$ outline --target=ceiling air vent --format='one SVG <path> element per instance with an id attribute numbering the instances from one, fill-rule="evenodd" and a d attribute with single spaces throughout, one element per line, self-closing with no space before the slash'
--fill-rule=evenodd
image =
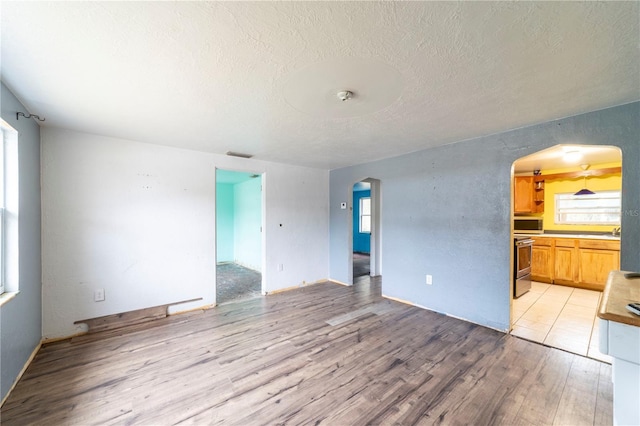
<path id="1" fill-rule="evenodd" d="M 242 153 L 235 152 L 231 151 L 227 151 L 226 155 L 231 156 L 243 158 L 252 158 L 253 156 L 253 155 Z"/>

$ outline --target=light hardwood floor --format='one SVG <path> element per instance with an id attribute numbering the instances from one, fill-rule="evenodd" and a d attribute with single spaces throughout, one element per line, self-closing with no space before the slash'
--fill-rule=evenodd
<path id="1" fill-rule="evenodd" d="M 326 283 L 224 306 L 201 313 L 177 315 L 145 325 L 89 335 L 43 347 L 1 410 L 1 425 L 122 424 L 160 425 L 177 424 L 220 424 L 251 425 L 308 424 L 347 425 L 379 424 L 568 425 L 612 424 L 611 365 L 547 347 L 449 317 L 381 298 L 379 281 L 364 280 L 352 287 Z"/>

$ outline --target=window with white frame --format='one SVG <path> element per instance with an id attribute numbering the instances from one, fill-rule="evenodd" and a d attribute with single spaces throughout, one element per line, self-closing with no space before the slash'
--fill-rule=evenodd
<path id="1" fill-rule="evenodd" d="M 364 197 L 360 199 L 360 220 L 359 233 L 371 233 L 371 201 L 370 197 Z"/>
<path id="2" fill-rule="evenodd" d="M 555 195 L 555 224 L 580 225 L 610 225 L 619 226 L 621 219 L 621 191 L 615 190 L 613 191 L 600 191 L 595 194 L 589 195 L 575 195 L 571 193 L 560 193 Z"/>
<path id="3" fill-rule="evenodd" d="M 4 130 L 0 127 L 0 294 L 5 293 L 5 251 L 6 243 L 5 245 L 6 234 L 5 227 L 6 229 L 5 212 L 5 181 L 6 183 L 5 174 L 5 143 Z"/>
<path id="4" fill-rule="evenodd" d="M 19 217 L 18 180 L 18 132 L 0 118 L 0 296 L 9 293 L 17 293 L 19 289 L 19 256 L 18 239 Z M 10 300 L 6 298 L 0 298 L 0 305 Z"/>

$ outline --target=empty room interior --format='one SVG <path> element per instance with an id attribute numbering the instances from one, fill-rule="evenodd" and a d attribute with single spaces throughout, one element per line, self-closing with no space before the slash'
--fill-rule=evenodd
<path id="1" fill-rule="evenodd" d="M 164 424 L 615 425 L 640 424 L 640 313 L 633 304 L 640 304 L 640 65 L 640 2 L 110 2 L 4 1 L 0 3 L 1 40 L 0 259 L 0 422 L 4 425 L 47 424 Z"/>

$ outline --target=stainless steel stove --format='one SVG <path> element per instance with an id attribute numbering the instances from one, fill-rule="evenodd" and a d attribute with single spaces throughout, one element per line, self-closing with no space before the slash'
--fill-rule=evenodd
<path id="1" fill-rule="evenodd" d="M 521 236 L 515 235 L 514 240 L 514 298 L 517 298 L 529 291 L 531 288 L 531 267 L 533 240 L 527 236 Z"/>

